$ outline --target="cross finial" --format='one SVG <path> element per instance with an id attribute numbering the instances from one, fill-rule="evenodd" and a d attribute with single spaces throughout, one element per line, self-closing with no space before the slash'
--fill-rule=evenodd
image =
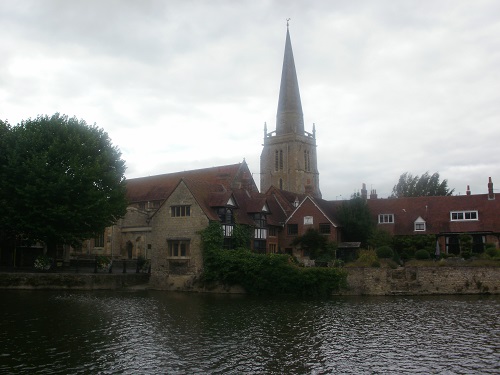
<path id="1" fill-rule="evenodd" d="M 289 26 L 289 21 L 292 19 L 288 18 L 286 19 L 287 23 L 287 30 Z"/>

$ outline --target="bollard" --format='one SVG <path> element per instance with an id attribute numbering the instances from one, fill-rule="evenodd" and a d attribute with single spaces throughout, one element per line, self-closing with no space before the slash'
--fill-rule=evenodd
<path id="1" fill-rule="evenodd" d="M 113 265 L 113 260 L 111 260 L 110 263 L 109 267 L 109 271 L 108 271 L 111 275 L 112 271 Z"/>
<path id="2" fill-rule="evenodd" d="M 122 273 L 127 273 L 126 266 L 126 261 L 127 260 L 123 259 L 123 269 Z"/>

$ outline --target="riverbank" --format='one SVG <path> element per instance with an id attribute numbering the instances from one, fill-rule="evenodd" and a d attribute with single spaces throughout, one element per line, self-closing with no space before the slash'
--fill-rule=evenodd
<path id="1" fill-rule="evenodd" d="M 400 267 L 395 269 L 387 268 L 370 268 L 366 267 L 346 268 L 348 288 L 334 294 L 339 295 L 375 295 L 379 296 L 398 295 L 445 295 L 500 294 L 500 267 L 462 267 Z M 230 287 L 219 286 L 209 290 L 199 285 L 194 277 L 184 276 L 169 276 L 167 282 L 160 283 L 148 274 L 140 273 L 55 273 L 1 272 L 0 277 L 0 289 L 27 289 L 31 290 L 42 289 L 98 290 L 131 289 L 152 289 L 172 291 L 222 293 L 244 293 L 243 289 L 236 286 Z"/>
<path id="2" fill-rule="evenodd" d="M 338 294 L 343 295 L 436 295 L 500 294 L 500 267 L 469 267 L 463 266 L 451 267 L 447 266 L 437 267 L 426 267 L 421 267 L 377 268 L 360 267 L 356 268 L 348 268 L 348 275 L 347 280 L 349 289 Z"/>
<path id="3" fill-rule="evenodd" d="M 52 273 L 4 272 L 0 274 L 0 289 L 26 289 L 31 290 L 42 289 L 63 290 L 67 289 L 72 290 L 110 290 L 130 288 L 138 288 L 142 287 L 147 288 L 150 275 L 146 273 L 131 273 L 127 274 L 121 273 L 112 274 L 106 273 Z"/>

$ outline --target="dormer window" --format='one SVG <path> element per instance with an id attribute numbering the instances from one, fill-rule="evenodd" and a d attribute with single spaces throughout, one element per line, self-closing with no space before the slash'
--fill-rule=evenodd
<path id="1" fill-rule="evenodd" d="M 426 231 L 426 224 L 425 220 L 420 217 L 419 217 L 415 220 L 414 225 L 414 231 Z"/>
<path id="2" fill-rule="evenodd" d="M 392 214 L 379 214 L 379 218 L 378 223 L 381 224 L 390 224 L 394 223 L 394 215 Z"/>
<path id="3" fill-rule="evenodd" d="M 298 197 L 296 197 L 294 203 L 293 201 L 293 205 L 296 209 L 298 207 L 299 203 Z"/>
<path id="4" fill-rule="evenodd" d="M 234 222 L 233 210 L 231 208 L 227 207 L 222 207 L 224 208 L 219 208 L 217 211 L 218 216 L 222 224 L 233 224 Z"/>
<path id="5" fill-rule="evenodd" d="M 450 220 L 453 221 L 474 221 L 478 220 L 478 211 L 453 211 L 451 212 L 450 213 Z"/>
<path id="6" fill-rule="evenodd" d="M 226 204 L 226 206 L 229 206 L 236 207 L 236 204 L 233 198 L 234 197 L 230 197 Z"/>

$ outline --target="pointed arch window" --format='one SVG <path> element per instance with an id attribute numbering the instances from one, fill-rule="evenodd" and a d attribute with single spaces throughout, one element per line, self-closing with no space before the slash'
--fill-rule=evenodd
<path id="1" fill-rule="evenodd" d="M 283 170 L 283 150 L 280 150 L 279 153 L 279 169 L 282 170 Z"/>
<path id="2" fill-rule="evenodd" d="M 279 189 L 282 190 L 283 190 L 283 181 L 280 177 L 279 182 Z"/>
<path id="3" fill-rule="evenodd" d="M 309 150 L 304 150 L 304 168 L 306 172 L 309 172 L 310 170 L 310 157 Z"/>
<path id="4" fill-rule="evenodd" d="M 275 171 L 278 171 L 279 169 L 279 152 L 277 149 L 275 152 Z"/>

